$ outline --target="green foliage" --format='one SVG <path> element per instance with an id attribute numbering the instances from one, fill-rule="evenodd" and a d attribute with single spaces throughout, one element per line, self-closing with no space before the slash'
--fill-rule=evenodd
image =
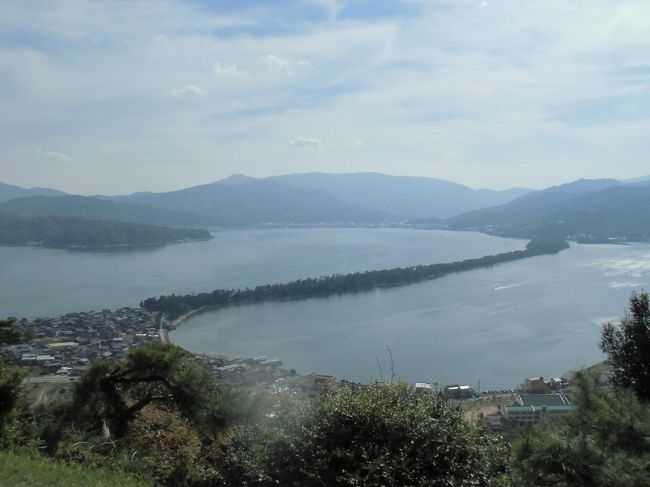
<path id="1" fill-rule="evenodd" d="M 185 418 L 209 432 L 225 425 L 234 414 L 237 398 L 226 386 L 218 387 L 209 371 L 194 363 L 186 351 L 173 345 L 156 343 L 131 350 L 123 361 L 118 363 L 100 362 L 93 364 L 77 384 L 71 409 L 75 412 L 73 420 L 98 430 L 106 426 L 113 437 L 122 438 L 126 433 L 129 425 L 144 407 L 153 403 L 164 407 L 177 409 Z"/>
<path id="2" fill-rule="evenodd" d="M 21 392 L 21 382 L 24 375 L 22 371 L 18 368 L 9 366 L 0 360 L 0 446 L 5 446 L 8 441 L 7 435 L 9 426 L 14 418 L 15 408 L 20 398 Z"/>
<path id="3" fill-rule="evenodd" d="M 168 411 L 148 404 L 134 421 L 121 446 L 129 451 L 143 463 L 150 477 L 154 479 L 157 484 L 175 486 L 187 484 L 198 481 L 202 476 L 201 454 L 202 444 L 196 429 L 176 411 Z"/>
<path id="4" fill-rule="evenodd" d="M 649 298 L 647 293 L 632 293 L 629 302 L 629 307 L 621 321 L 619 326 L 609 323 L 603 325 L 600 344 L 601 350 L 607 354 L 613 368 L 612 379 L 614 384 L 631 389 L 644 401 L 650 401 L 650 317 Z"/>
<path id="5" fill-rule="evenodd" d="M 376 385 L 357 391 L 345 388 L 334 394 L 323 398 L 302 414 L 295 414 L 285 418 L 276 438 L 267 445 L 265 469 L 270 480 L 269 484 L 304 486 L 367 485 L 397 486 L 402 485 L 439 485 L 478 486 L 497 485 L 507 471 L 506 459 L 507 453 L 506 445 L 498 439 L 488 435 L 467 423 L 461 410 L 441 396 L 432 394 L 416 395 L 407 384 Z"/>
<path id="6" fill-rule="evenodd" d="M 0 452 L 0 485 L 7 486 L 38 487 L 44 486 L 57 487 L 144 487 L 153 485 L 151 481 L 139 480 L 123 472 L 104 469 L 90 468 L 83 466 L 55 461 L 26 450 Z"/>
<path id="7" fill-rule="evenodd" d="M 217 290 L 207 293 L 162 296 L 144 300 L 140 305 L 152 311 L 161 311 L 173 318 L 192 310 L 207 306 L 223 307 L 235 304 L 275 300 L 298 299 L 314 296 L 321 296 L 362 291 L 378 287 L 387 287 L 411 284 L 417 282 L 438 278 L 452 273 L 487 267 L 532 256 L 557 253 L 569 247 L 565 240 L 535 240 L 528 243 L 526 249 L 455 262 L 360 272 L 342 275 L 338 274 L 316 278 L 303 279 L 281 284 L 261 285 L 251 289 Z"/>
<path id="8" fill-rule="evenodd" d="M 5 320 L 0 320 L 0 345 L 9 345 L 18 343 L 21 341 L 21 337 L 20 333 L 16 330 L 12 328 L 15 322 L 15 318 L 9 318 Z"/>
<path id="9" fill-rule="evenodd" d="M 513 444 L 511 461 L 515 485 L 528 486 L 562 486 L 633 487 L 650 485 L 650 409 L 636 398 L 632 391 L 620 388 L 610 391 L 597 387 L 594 378 L 580 373 L 576 379 L 574 396 L 578 412 L 563 420 L 559 420 L 525 433 Z"/>

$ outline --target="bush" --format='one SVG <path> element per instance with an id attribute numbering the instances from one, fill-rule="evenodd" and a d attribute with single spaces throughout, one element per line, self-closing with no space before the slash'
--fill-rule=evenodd
<path id="1" fill-rule="evenodd" d="M 427 485 L 488 486 L 500 483 L 507 473 L 507 446 L 499 439 L 488 435 L 467 423 L 461 410 L 448 400 L 432 393 L 416 394 L 407 384 L 400 383 L 389 385 L 378 384 L 356 391 L 345 388 L 318 401 L 302 415 L 290 415 L 276 439 L 266 446 L 266 471 L 275 484 L 301 486 L 372 485 L 390 486 L 413 485 Z"/>

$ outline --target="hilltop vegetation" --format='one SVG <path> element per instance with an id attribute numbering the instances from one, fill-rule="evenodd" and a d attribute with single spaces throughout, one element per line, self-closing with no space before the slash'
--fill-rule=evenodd
<path id="1" fill-rule="evenodd" d="M 189 353 L 173 345 L 151 344 L 130 350 L 122 362 L 95 362 L 76 385 L 72 402 L 17 411 L 5 410 L 0 418 L 8 427 L 1 433 L 5 448 L 0 454 L 1 481 L 14 485 L 67 485 L 260 486 L 386 486 L 423 485 L 518 487 L 561 486 L 630 487 L 650 485 L 650 449 L 647 439 L 650 434 L 650 407 L 646 396 L 650 359 L 647 355 L 649 303 L 647 294 L 632 295 L 628 311 L 619 325 L 604 325 L 601 346 L 608 354 L 615 372 L 613 388 L 601 388 L 596 379 L 579 372 L 572 393 L 577 409 L 575 413 L 555 419 L 511 437 L 512 443 L 467 422 L 462 409 L 452 400 L 431 391 L 417 392 L 403 382 L 377 383 L 355 387 L 340 385 L 311 400 L 284 393 L 249 392 L 216 383 L 210 370 L 197 363 Z M 6 391 L 14 404 L 21 377 L 0 361 L 0 391 Z"/>
<path id="2" fill-rule="evenodd" d="M 100 468 L 94 478 L 108 470 L 169 486 L 222 486 L 450 485 L 497 486 L 507 474 L 507 445 L 500 437 L 493 436 L 466 422 L 463 411 L 451 401 L 434 393 L 416 394 L 407 383 L 373 384 L 357 390 L 344 388 L 311 402 L 291 395 L 247 394 L 215 383 L 210 372 L 192 361 L 189 354 L 172 345 L 154 344 L 131 351 L 123 362 L 112 364 L 96 362 L 78 385 L 73 403 L 26 412 L 15 426 L 14 442 L 26 447 L 37 442 L 40 450 L 60 461 L 83 464 L 88 469 Z M 28 466 L 29 462 L 8 452 L 9 463 Z M 39 475 L 55 468 L 52 463 L 44 462 L 36 467 Z M 114 386 L 104 387 L 107 367 L 109 376 L 121 379 Z M 102 434 L 104 422 L 109 422 L 110 440 Z M 118 417 L 122 426 L 113 428 Z"/>
<path id="3" fill-rule="evenodd" d="M 579 372 L 572 396 L 578 409 L 575 414 L 523 433 L 514 443 L 511 462 L 514 486 L 558 486 L 631 487 L 650 485 L 650 443 L 650 356 L 650 307 L 648 293 L 632 293 L 628 309 L 619 324 L 607 323 L 602 326 L 600 347 L 608 356 L 613 372 L 610 378 L 613 387 L 599 387 L 598 378 Z"/>
<path id="4" fill-rule="evenodd" d="M 145 487 L 154 485 L 152 481 L 147 479 L 139 479 L 120 471 L 113 471 L 100 468 L 84 467 L 78 464 L 65 463 L 58 461 L 54 461 L 28 450 L 22 451 L 10 451 L 0 452 L 0 486 L 23 487 L 38 487 L 42 486 L 57 487 Z"/>

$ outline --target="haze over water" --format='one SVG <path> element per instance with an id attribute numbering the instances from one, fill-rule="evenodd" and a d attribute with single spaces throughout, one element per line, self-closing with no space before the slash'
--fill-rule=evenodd
<path id="1" fill-rule="evenodd" d="M 233 307 L 192 317 L 171 335 L 174 342 L 195 352 L 225 353 L 230 355 L 278 357 L 301 373 L 320 372 L 360 381 L 391 376 L 387 346 L 392 350 L 396 375 L 411 381 L 463 382 L 475 386 L 480 378 L 483 388 L 513 387 L 527 375 L 553 375 L 603 359 L 597 348 L 600 322 L 621 317 L 631 291 L 650 288 L 650 244 L 632 245 L 577 245 L 555 256 L 536 257 L 408 286 L 333 297 Z M 245 286 L 337 273 L 458 260 L 522 248 L 524 241 L 491 237 L 475 233 L 356 228 L 352 229 L 288 229 L 236 230 L 217 233 L 215 240 L 150 249 L 113 252 L 77 252 L 51 249 L 8 247 L 0 248 L 0 310 L 3 315 L 30 316 L 56 315 L 67 312 L 135 305 L 143 298 L 164 293 L 184 293 Z"/>

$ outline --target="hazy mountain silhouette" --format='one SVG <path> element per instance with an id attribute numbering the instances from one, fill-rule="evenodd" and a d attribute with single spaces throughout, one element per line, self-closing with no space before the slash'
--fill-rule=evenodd
<path id="1" fill-rule="evenodd" d="M 373 222 L 385 220 L 387 215 L 380 211 L 342 200 L 325 192 L 294 188 L 277 182 L 237 176 L 218 182 L 165 193 L 141 193 L 117 198 L 116 201 L 123 201 L 194 214 L 206 219 L 215 225 L 288 224 L 338 223 L 353 222 Z"/>
<path id="2" fill-rule="evenodd" d="M 444 222 L 452 229 L 465 230 L 478 230 L 499 235 L 529 238 L 542 237 L 570 237 L 585 241 L 604 241 L 617 238 L 638 241 L 650 241 L 650 184 L 645 183 L 627 184 L 611 179 L 581 180 L 544 190 L 518 198 L 505 205 L 473 211 L 448 219 Z"/>
<path id="3" fill-rule="evenodd" d="M 171 209 L 165 209 L 125 202 L 117 202 L 91 197 L 72 195 L 62 196 L 33 196 L 14 199 L 0 204 L 0 211 L 24 217 L 46 216 L 72 218 L 83 218 L 104 221 L 115 221 L 156 225 L 178 226 L 185 225 L 206 225 L 211 222 L 202 216 Z"/>
<path id="4" fill-rule="evenodd" d="M 431 178 L 403 176 L 394 176 L 377 173 L 329 174 L 325 173 L 305 173 L 270 177 L 266 180 L 275 181 L 296 188 L 325 191 L 343 200 L 381 211 L 395 218 L 407 219 L 411 218 L 434 217 L 442 218 L 455 215 L 475 209 L 503 204 L 532 191 L 528 189 L 518 188 L 501 191 L 482 189 L 476 190 L 463 185 L 439 179 Z"/>
<path id="5" fill-rule="evenodd" d="M 36 188 L 24 188 L 3 183 L 0 182 L 0 202 L 8 201 L 15 198 L 38 195 L 54 196 L 57 195 L 64 195 L 65 193 L 56 189 L 35 187 Z"/>

